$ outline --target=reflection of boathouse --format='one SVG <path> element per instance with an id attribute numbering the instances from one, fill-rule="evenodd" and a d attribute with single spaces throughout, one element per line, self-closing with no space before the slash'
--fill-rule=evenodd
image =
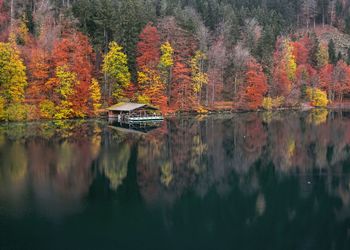
<path id="1" fill-rule="evenodd" d="M 112 119 L 116 119 L 119 123 L 120 122 L 139 123 L 153 121 L 160 121 L 164 120 L 159 109 L 153 106 L 144 104 L 134 103 L 119 103 L 108 108 L 108 117 Z"/>

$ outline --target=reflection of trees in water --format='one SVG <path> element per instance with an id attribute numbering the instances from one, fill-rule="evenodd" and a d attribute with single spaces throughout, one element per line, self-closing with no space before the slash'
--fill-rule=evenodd
<path id="1" fill-rule="evenodd" d="M 108 179 L 110 183 L 110 189 L 116 190 L 121 185 L 123 181 L 127 176 L 128 164 L 130 157 L 130 145 L 127 143 L 120 143 L 120 144 L 108 147 L 108 149 L 103 151 L 99 159 L 99 165 L 102 171 Z"/>
<path id="2" fill-rule="evenodd" d="M 100 153 L 98 157 L 97 164 L 101 173 L 108 179 L 110 188 L 115 191 L 121 186 L 128 173 L 128 165 L 131 157 L 131 153 L 132 149 L 134 143 L 138 141 L 140 136 L 139 134 L 130 134 L 119 131 L 112 127 L 107 127 L 103 134 Z"/>
<path id="3" fill-rule="evenodd" d="M 9 199 L 16 197 L 23 203 L 31 197 L 38 202 L 38 209 L 49 216 L 58 215 L 69 211 L 73 211 L 79 208 L 82 199 L 88 192 L 94 176 L 91 167 L 93 161 L 98 157 L 101 138 L 101 125 L 95 122 L 80 122 L 68 121 L 67 124 L 56 124 L 51 122 L 41 123 L 12 124 L 0 126 L 0 136 L 1 140 L 0 147 L 0 184 L 1 188 L 0 199 L 4 198 Z M 18 179 L 25 180 L 22 190 L 10 191 L 18 186 Z M 17 201 L 12 205 L 19 209 L 25 209 L 26 206 L 21 206 Z"/>
<path id="4" fill-rule="evenodd" d="M 312 109 L 308 114 L 306 118 L 306 122 L 310 124 L 319 125 L 323 124 L 324 123 L 327 121 L 328 114 L 328 110 L 326 109 Z"/>
<path id="5" fill-rule="evenodd" d="M 74 211 L 79 208 L 83 199 L 88 193 L 97 171 L 108 179 L 111 189 L 118 190 L 128 176 L 128 167 L 136 159 L 137 183 L 142 197 L 149 203 L 165 202 L 171 205 L 188 192 L 192 192 L 204 199 L 213 189 L 221 196 L 228 196 L 235 187 L 254 200 L 253 204 L 257 217 L 265 214 L 272 201 L 269 197 L 269 182 L 274 181 L 276 186 L 282 186 L 292 178 L 298 180 L 298 195 L 303 199 L 316 199 L 316 183 L 321 183 L 329 196 L 338 200 L 342 205 L 334 209 L 338 218 L 346 218 L 350 212 L 349 170 L 348 166 L 350 158 L 350 118 L 332 112 L 321 119 L 315 118 L 319 113 L 250 113 L 225 116 L 209 116 L 205 119 L 187 118 L 173 118 L 166 121 L 163 127 L 145 135 L 137 135 L 114 131 L 97 122 L 70 122 L 63 124 L 48 122 L 5 125 L 0 125 L 0 198 L 12 197 L 14 205 L 25 202 L 25 196 L 34 196 L 38 203 L 38 207 L 47 214 L 62 213 L 69 209 Z M 297 209 L 291 205 L 288 210 L 292 219 Z M 137 159 L 131 158 L 137 155 Z"/>
<path id="6" fill-rule="evenodd" d="M 205 152 L 207 151 L 207 145 L 203 143 L 205 135 L 204 127 L 199 127 L 195 119 L 187 119 L 171 120 L 165 123 L 161 131 L 167 131 L 167 133 L 160 133 L 158 137 L 153 135 L 145 137 L 138 142 L 138 159 L 137 164 L 138 178 L 138 182 L 142 196 L 149 202 L 165 199 L 172 202 L 177 197 L 183 193 L 190 183 L 194 183 L 198 177 L 203 177 L 207 172 L 207 160 Z"/>
<path id="7" fill-rule="evenodd" d="M 334 241 L 334 248 L 339 248 L 338 242 L 344 242 L 347 236 L 342 240 L 335 241 L 341 231 L 349 225 L 350 211 L 350 179 L 348 166 L 350 161 L 350 119 L 330 113 L 325 120 L 310 119 L 310 113 L 272 113 L 268 119 L 262 114 L 253 113 L 233 115 L 228 119 L 210 115 L 206 120 L 186 119 L 172 119 L 167 122 L 167 133 L 152 138 L 144 137 L 138 143 L 138 183 L 142 197 L 149 204 L 160 209 L 165 225 L 169 231 L 181 230 L 181 221 L 184 227 L 192 229 L 205 228 L 209 225 L 213 228 L 219 227 L 241 229 L 240 235 L 259 240 L 264 244 L 268 241 L 274 242 L 275 238 L 285 239 L 286 232 L 299 240 L 294 249 L 304 248 L 321 249 L 316 247 Z M 241 244 L 247 245 L 246 237 Z"/>
<path id="8" fill-rule="evenodd" d="M 294 112 L 284 113 L 269 113 L 267 119 L 265 114 L 250 113 L 230 116 L 229 119 L 218 116 L 210 116 L 205 120 L 187 119 L 170 119 L 166 124 L 167 132 L 151 138 L 145 137 L 138 142 L 138 182 L 142 196 L 149 202 L 164 201 L 173 202 L 189 189 L 194 190 L 199 196 L 204 197 L 211 188 L 215 188 L 219 194 L 226 195 L 232 187 L 232 175 L 240 190 L 256 197 L 256 209 L 258 214 L 263 214 L 269 201 L 265 199 L 263 172 L 268 172 L 272 177 L 276 174 L 281 183 L 285 180 L 294 176 L 299 179 L 300 195 L 309 197 L 314 191 L 313 178 L 320 175 L 329 195 L 338 197 L 346 207 L 350 206 L 348 197 L 350 196 L 347 174 L 346 163 L 350 157 L 350 120 L 335 113 L 328 114 L 322 111 L 301 113 Z M 344 175 L 345 182 L 334 185 L 335 177 L 339 175 Z M 290 209 L 291 218 L 294 210 Z"/>
<path id="9" fill-rule="evenodd" d="M 254 164 L 262 153 L 262 149 L 266 143 L 266 133 L 263 128 L 263 125 L 256 115 L 252 114 L 247 114 L 243 120 L 240 116 L 235 116 L 231 119 L 217 117 L 213 116 L 203 120 L 197 120 L 193 118 L 176 119 L 172 119 L 167 122 L 168 133 L 160 135 L 158 139 L 154 138 L 150 141 L 147 137 L 139 142 L 138 147 L 138 166 L 139 178 L 138 180 L 141 191 L 146 200 L 152 201 L 160 199 L 165 199 L 172 200 L 176 197 L 178 197 L 189 187 L 193 187 L 199 195 L 204 196 L 211 187 L 215 186 L 220 192 L 224 192 L 230 188 L 227 179 L 232 170 L 238 173 L 248 173 L 250 165 Z"/>
<path id="10" fill-rule="evenodd" d="M 159 197 L 162 186 L 159 182 L 163 183 L 163 186 L 168 187 L 173 181 L 173 173 L 172 169 L 173 167 L 167 159 L 166 149 L 167 145 L 164 140 L 159 140 L 153 136 L 145 140 L 141 140 L 138 144 L 138 150 L 137 173 L 138 184 L 141 188 L 140 192 L 146 200 L 151 201 L 155 199 L 158 195 Z"/>
<path id="11" fill-rule="evenodd" d="M 9 208 L 11 210 L 16 210 L 17 214 L 19 212 L 16 205 L 22 205 L 24 196 L 23 194 L 26 190 L 26 185 L 28 170 L 27 171 L 28 161 L 26 151 L 24 147 L 21 143 L 16 141 L 10 142 L 6 142 L 6 139 L 3 137 L 0 144 L 0 203 L 3 204 L 2 199 L 3 195 L 10 201 Z"/>
<path id="12" fill-rule="evenodd" d="M 21 182 L 26 177 L 27 173 L 27 167 L 28 161 L 25 148 L 23 147 L 21 143 L 15 141 L 8 144 L 2 146 L 0 152 L 0 156 L 1 160 L 0 165 L 1 175 L 4 177 L 10 177 L 8 178 L 2 178 L 3 181 L 15 182 Z"/>

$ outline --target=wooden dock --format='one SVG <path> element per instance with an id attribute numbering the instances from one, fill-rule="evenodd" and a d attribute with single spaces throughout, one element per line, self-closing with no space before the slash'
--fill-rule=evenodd
<path id="1" fill-rule="evenodd" d="M 108 108 L 108 115 L 109 119 L 113 119 L 119 121 L 117 122 L 132 123 L 156 122 L 162 122 L 164 119 L 158 108 L 150 105 L 145 104 L 133 103 L 119 103 Z"/>

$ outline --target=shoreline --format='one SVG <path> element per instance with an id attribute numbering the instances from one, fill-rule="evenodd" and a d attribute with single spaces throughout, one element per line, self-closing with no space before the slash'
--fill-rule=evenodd
<path id="1" fill-rule="evenodd" d="M 307 112 L 307 111 L 323 109 L 330 110 L 349 110 L 350 112 L 350 106 L 342 107 L 328 106 L 330 107 L 311 107 L 307 108 L 301 107 L 285 107 L 277 108 L 269 110 L 264 109 L 248 110 L 208 110 L 208 112 L 185 111 L 179 111 L 165 115 L 163 116 L 166 117 L 171 117 L 179 115 L 196 115 L 217 114 L 233 114 L 250 113 L 269 112 L 290 111 L 294 111 Z"/>
<path id="2" fill-rule="evenodd" d="M 225 109 L 219 110 L 208 110 L 207 112 L 187 111 L 181 111 L 171 112 L 163 115 L 164 118 L 171 118 L 185 116 L 211 115 L 228 114 L 236 114 L 253 113 L 276 112 L 285 112 L 289 111 L 300 112 L 307 112 L 313 110 L 320 110 L 325 109 L 329 111 L 350 111 L 350 106 L 346 106 L 342 107 L 338 106 L 329 106 L 327 107 L 307 107 L 309 108 L 301 107 L 285 107 L 277 108 L 269 110 L 262 109 L 252 110 L 229 110 Z M 62 120 L 52 119 L 40 119 L 30 120 L 8 121 L 0 121 L 0 124 L 14 123 L 25 122 L 60 122 L 69 121 L 86 120 L 90 120 L 94 119 L 99 120 L 108 120 L 108 115 L 99 115 L 99 116 L 80 118 L 60 119 Z"/>

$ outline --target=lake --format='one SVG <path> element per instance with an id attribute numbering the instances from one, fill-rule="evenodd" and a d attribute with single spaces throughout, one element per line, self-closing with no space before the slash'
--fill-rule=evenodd
<path id="1" fill-rule="evenodd" d="M 215 115 L 192 117 L 170 118 L 159 125 L 151 128 L 135 127 L 117 127 L 102 120 L 0 124 L 0 249 L 211 249 L 328 249 L 350 249 L 350 113 L 314 110 L 309 112 L 276 112 Z"/>

